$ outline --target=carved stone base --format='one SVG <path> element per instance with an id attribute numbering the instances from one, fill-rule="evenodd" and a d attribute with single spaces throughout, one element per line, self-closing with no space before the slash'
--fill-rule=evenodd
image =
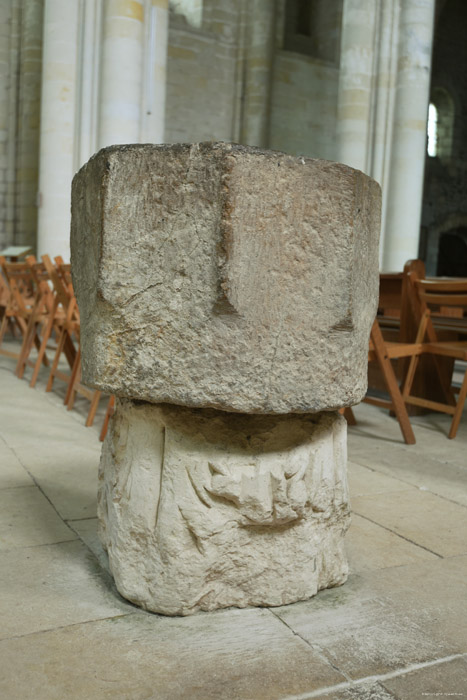
<path id="1" fill-rule="evenodd" d="M 338 413 L 274 416 L 259 416 L 118 400 L 114 418 L 101 457 L 98 512 L 101 539 L 109 554 L 110 566 L 121 595 L 147 610 L 170 615 L 184 614 L 231 606 L 276 606 L 309 598 L 319 590 L 344 583 L 348 571 L 342 540 L 350 522 L 346 476 L 346 422 Z"/>

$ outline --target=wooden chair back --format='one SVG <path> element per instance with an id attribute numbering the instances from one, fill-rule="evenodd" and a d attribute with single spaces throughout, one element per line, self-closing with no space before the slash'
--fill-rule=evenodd
<path id="1" fill-rule="evenodd" d="M 452 339 L 441 339 L 435 320 L 437 315 L 444 315 L 446 309 L 455 311 L 457 317 L 451 320 L 464 322 L 463 315 L 467 309 L 467 280 L 428 280 L 418 279 L 413 272 L 409 277 L 409 281 L 416 293 L 416 301 L 420 318 L 417 338 L 423 345 L 423 354 L 433 359 L 440 379 L 443 383 L 444 396 L 435 400 L 420 393 L 414 385 L 414 381 L 419 364 L 419 358 L 411 358 L 402 393 L 405 402 L 423 408 L 447 413 L 453 416 L 448 438 L 454 438 L 457 433 L 467 392 L 467 370 L 456 401 L 451 383 L 452 368 L 456 359 L 467 361 L 467 341 L 459 341 L 456 336 Z M 445 361 L 450 361 L 450 371 L 446 374 Z M 454 326 L 454 330 L 460 326 Z"/>

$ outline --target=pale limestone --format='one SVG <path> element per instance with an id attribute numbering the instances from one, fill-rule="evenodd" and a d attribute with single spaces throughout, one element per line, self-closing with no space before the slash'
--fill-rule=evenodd
<path id="1" fill-rule="evenodd" d="M 273 606 L 308 598 L 321 589 L 345 582 L 347 567 L 342 541 L 349 522 L 346 474 L 346 422 L 339 414 L 272 416 L 251 416 L 165 405 L 153 405 L 120 400 L 101 458 L 98 512 L 101 538 L 108 551 L 111 570 L 120 594 L 146 609 L 167 614 L 184 614 L 234 605 L 240 607 L 250 605 Z"/>
<path id="2" fill-rule="evenodd" d="M 71 234 L 73 275 L 82 322 L 83 378 L 90 385 L 126 398 L 249 413 L 319 412 L 358 403 L 366 392 L 368 336 L 376 309 L 378 284 L 378 243 L 380 219 L 380 188 L 374 180 L 344 165 L 222 143 L 162 146 L 139 145 L 107 147 L 91 159 L 74 178 Z"/>
<path id="3" fill-rule="evenodd" d="M 0 676 L 0 697 L 4 700 L 63 700 L 66 696 L 78 700 L 237 700 L 283 700 L 287 697 L 297 697 L 345 681 L 345 677 L 315 649 L 305 643 L 269 611 L 257 609 L 241 610 L 232 609 L 209 615 L 199 615 L 181 619 L 150 615 L 143 612 L 70 626 L 0 642 L 2 669 Z"/>
<path id="4" fill-rule="evenodd" d="M 7 551 L 0 551 L 0 585 L 2 592 L 0 599 L 0 639 L 30 634 L 59 627 L 131 613 L 135 610 L 116 594 L 109 575 L 103 572 L 95 559 L 81 542 L 75 540 L 55 544 L 17 548 Z"/>
<path id="5" fill-rule="evenodd" d="M 418 490 L 414 492 L 405 491 L 369 496 L 361 496 L 353 498 L 352 505 L 355 512 L 383 526 L 438 555 L 446 557 L 467 554 L 467 508 L 426 491 Z"/>
<path id="6" fill-rule="evenodd" d="M 381 526 L 364 518 L 352 512 L 352 523 L 345 539 L 345 545 L 349 563 L 349 569 L 352 574 L 367 571 L 408 565 L 426 560 L 436 561 L 438 557 L 434 554 L 412 543 Z"/>
<path id="7" fill-rule="evenodd" d="M 5 489 L 0 490 L 0 551 L 23 547 L 43 545 L 73 540 L 77 539 L 76 534 L 71 531 L 61 519 L 52 505 L 35 485 L 28 487 Z"/>

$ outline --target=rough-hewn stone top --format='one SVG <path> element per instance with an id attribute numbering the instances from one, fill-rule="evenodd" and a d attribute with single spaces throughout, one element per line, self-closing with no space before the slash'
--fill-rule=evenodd
<path id="1" fill-rule="evenodd" d="M 72 202 L 72 255 L 73 279 L 80 309 L 84 381 L 105 391 L 129 398 L 251 413 L 315 412 L 359 402 L 366 391 L 368 336 L 376 308 L 378 285 L 378 244 L 380 220 L 380 189 L 376 182 L 360 172 L 340 164 L 223 143 L 115 146 L 101 150 L 81 169 L 74 179 Z"/>

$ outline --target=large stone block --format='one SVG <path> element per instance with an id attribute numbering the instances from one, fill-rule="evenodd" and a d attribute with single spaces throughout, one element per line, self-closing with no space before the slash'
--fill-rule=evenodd
<path id="1" fill-rule="evenodd" d="M 121 397 L 249 413 L 319 412 L 359 402 L 366 391 L 368 337 L 376 309 L 378 286 L 378 243 L 380 219 L 380 189 L 376 182 L 360 172 L 339 164 L 222 143 L 159 146 L 145 145 L 117 146 L 101 150 L 73 179 L 72 248 L 73 278 L 81 314 L 84 382 Z"/>
<path id="2" fill-rule="evenodd" d="M 344 583 L 348 571 L 342 540 L 350 520 L 346 476 L 346 421 L 337 413 L 278 416 L 250 416 L 217 411 L 120 400 L 104 446 L 100 465 L 98 511 L 101 538 L 108 552 L 111 570 L 121 594 L 143 608 L 166 614 L 184 614 L 230 606 L 275 606 L 306 599 L 322 589 Z"/>

